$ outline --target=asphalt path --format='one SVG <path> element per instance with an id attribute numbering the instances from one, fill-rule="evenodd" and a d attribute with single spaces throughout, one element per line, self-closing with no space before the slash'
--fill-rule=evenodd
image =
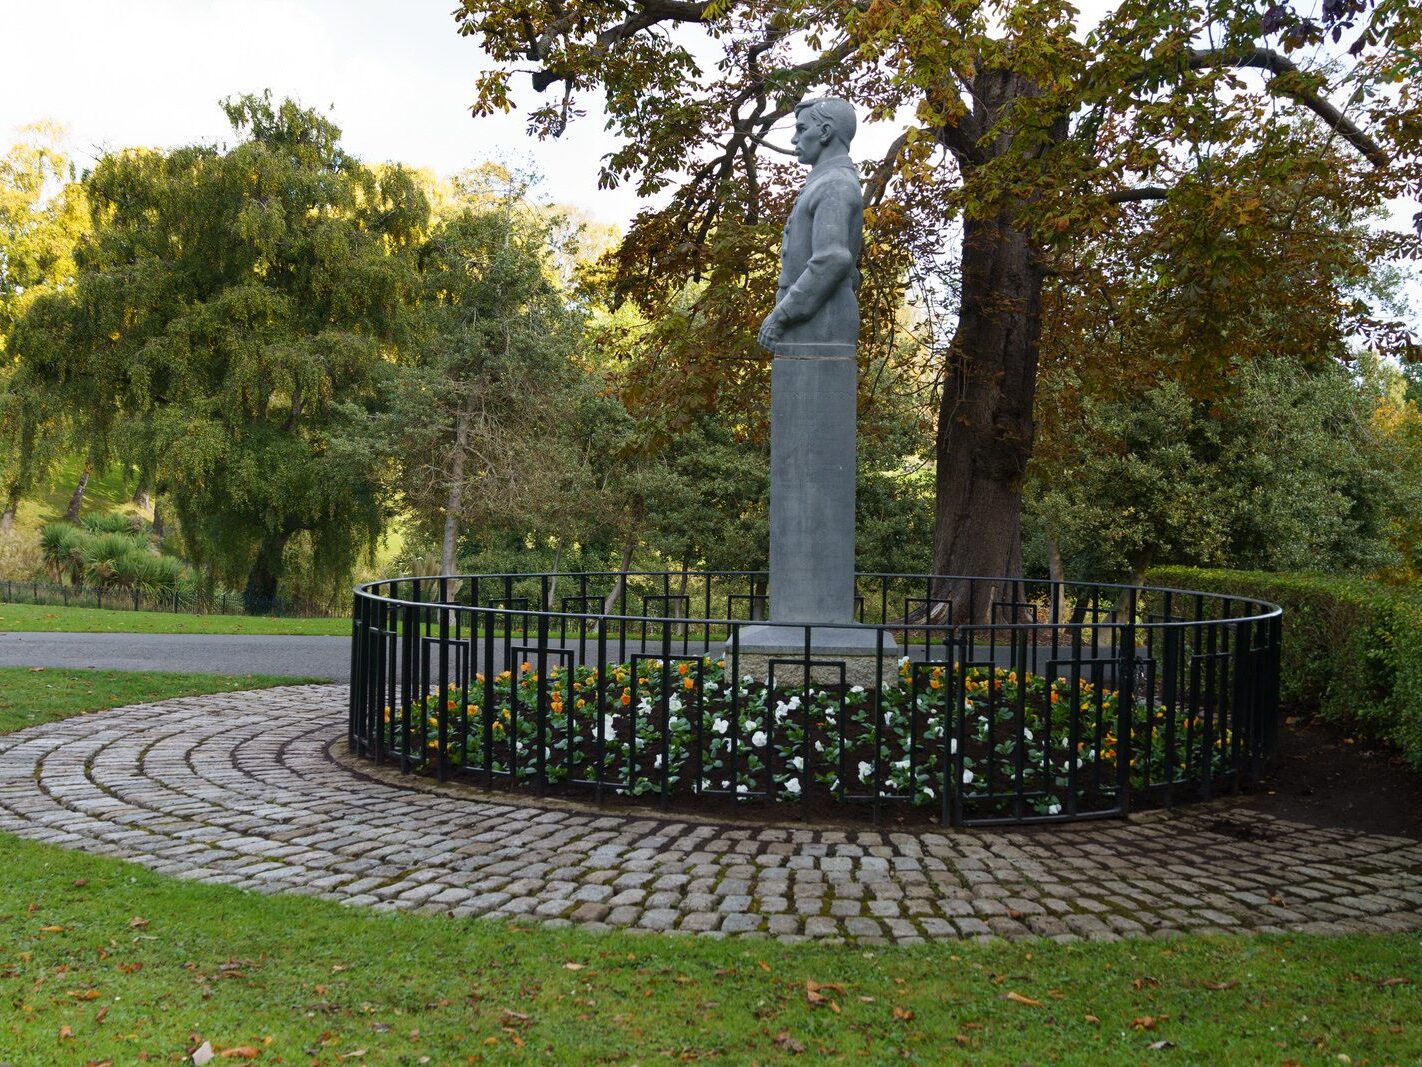
<path id="1" fill-rule="evenodd" d="M 323 679 L 343 683 L 350 681 L 350 639 L 342 636 L 162 634 L 22 632 L 0 634 L 0 666 L 93 669 L 242 675 L 256 674 Z"/>

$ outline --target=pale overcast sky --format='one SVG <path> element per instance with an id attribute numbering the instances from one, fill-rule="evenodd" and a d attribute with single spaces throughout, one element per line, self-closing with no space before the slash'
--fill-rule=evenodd
<path id="1" fill-rule="evenodd" d="M 0 151 L 12 141 L 18 126 L 44 118 L 68 125 L 75 159 L 88 167 L 104 150 L 135 145 L 162 147 L 229 140 L 230 130 L 217 102 L 225 96 L 268 88 L 329 112 L 345 134 L 346 149 L 368 162 L 397 161 L 447 174 L 488 159 L 532 166 L 544 175 L 544 196 L 583 208 L 595 219 L 625 225 L 640 206 L 630 186 L 607 192 L 597 189 L 598 160 L 613 147 L 596 114 L 574 122 L 560 140 L 539 142 L 527 136 L 520 113 L 476 120 L 467 113 L 484 55 L 475 40 L 457 36 L 453 0 L 0 0 L 0 41 L 5 45 L 0 74 Z M 879 155 L 893 132 L 866 128 L 855 142 L 857 158 Z M 1086 25 L 1095 21 L 1110 0 L 1078 0 Z M 539 98 L 522 76 L 514 84 L 517 102 L 524 106 Z M 1394 203 L 1394 225 L 1406 225 L 1417 205 Z"/>
<path id="2" fill-rule="evenodd" d="M 47 117 L 68 125 L 77 162 L 89 166 L 104 149 L 138 145 L 161 147 L 230 139 L 230 130 L 217 102 L 225 96 L 268 88 L 329 112 L 343 130 L 346 149 L 368 162 L 394 160 L 447 174 L 487 159 L 531 163 L 544 175 L 546 196 L 579 206 L 605 221 L 624 223 L 638 205 L 632 190 L 598 191 L 597 162 L 610 146 L 599 121 L 576 122 L 559 142 L 537 142 L 527 136 L 519 114 L 476 120 L 468 112 L 483 54 L 475 40 L 458 37 L 450 0 L 0 0 L 0 41 L 5 42 L 0 109 L 0 148 L 12 142 L 17 126 Z M 521 103 L 536 97 L 522 78 Z"/>

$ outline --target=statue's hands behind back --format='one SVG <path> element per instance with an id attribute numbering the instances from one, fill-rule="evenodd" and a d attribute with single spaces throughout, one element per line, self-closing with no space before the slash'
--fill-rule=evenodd
<path id="1" fill-rule="evenodd" d="M 778 343 L 783 335 L 786 323 L 777 306 L 764 321 L 758 335 L 758 343 L 764 348 L 773 350 L 774 345 Z"/>

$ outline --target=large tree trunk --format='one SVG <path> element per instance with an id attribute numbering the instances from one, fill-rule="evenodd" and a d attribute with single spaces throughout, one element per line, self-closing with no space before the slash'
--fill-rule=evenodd
<path id="1" fill-rule="evenodd" d="M 18 504 L 21 495 L 19 485 L 14 483 L 7 492 L 5 508 L 0 514 L 0 533 L 9 533 L 13 528 L 17 514 Z"/>
<path id="2" fill-rule="evenodd" d="M 141 468 L 135 491 L 131 499 L 132 504 L 146 511 L 153 507 L 153 503 L 151 495 L 151 479 L 147 468 Z"/>
<path id="3" fill-rule="evenodd" d="M 977 623 L 993 621 L 993 603 L 1014 600 L 1021 577 L 1021 489 L 1034 438 L 1033 408 L 1041 331 L 1043 267 L 1028 234 L 1015 225 L 1012 204 L 993 217 L 965 219 L 959 317 L 942 396 L 936 442 L 936 505 L 933 567 L 935 575 L 988 578 L 974 587 L 964 580 L 935 582 L 934 620 Z M 1010 128 L 985 144 L 976 138 L 993 128 L 1016 98 L 1036 94 L 1032 84 L 1013 72 L 988 68 L 974 79 L 974 115 L 953 131 L 964 172 L 1011 151 L 1015 134 Z M 1052 134 L 1065 136 L 1064 124 Z M 998 613 L 1003 622 L 1016 615 Z"/>
<path id="4" fill-rule="evenodd" d="M 938 582 L 935 597 L 951 602 L 954 622 L 990 622 L 992 602 L 1012 599 L 1012 584 L 1021 578 L 1021 486 L 1033 445 L 1034 427 L 1032 414 L 1041 326 L 1042 271 L 1025 235 L 1002 217 L 965 223 L 960 320 L 951 351 L 952 366 L 943 391 L 936 446 L 937 459 L 934 572 L 941 575 L 986 577 L 970 599 L 967 581 Z M 947 605 L 936 605 L 935 618 L 947 616 Z"/>
<path id="5" fill-rule="evenodd" d="M 622 590 L 625 585 L 632 557 L 637 541 L 637 536 L 635 531 L 629 534 L 624 545 L 620 563 L 618 576 L 611 590 L 605 599 L 603 609 L 603 615 L 609 614 L 618 603 Z"/>
<path id="6" fill-rule="evenodd" d="M 67 509 L 65 519 L 70 522 L 78 522 L 86 488 L 91 475 L 91 465 L 86 463 L 77 486 L 72 495 Z"/>
<path id="7" fill-rule="evenodd" d="M 247 614 L 265 614 L 274 610 L 279 581 L 282 571 L 282 562 L 285 546 L 291 535 L 286 533 L 271 533 L 263 540 L 249 574 L 244 594 L 244 604 Z"/>

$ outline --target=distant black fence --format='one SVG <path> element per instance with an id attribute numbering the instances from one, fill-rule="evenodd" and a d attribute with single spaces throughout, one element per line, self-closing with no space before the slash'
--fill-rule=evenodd
<path id="1" fill-rule="evenodd" d="M 223 591 L 208 593 L 191 588 L 166 591 L 153 591 L 93 586 L 77 586 L 39 581 L 0 580 L 0 601 L 16 604 L 204 614 L 292 617 L 327 617 L 327 613 L 310 610 L 282 597 L 261 601 L 250 609 L 243 595 Z"/>
<path id="2" fill-rule="evenodd" d="M 391 579 L 358 587 L 354 602 L 349 737 L 352 751 L 410 772 L 463 778 L 483 786 L 653 801 L 669 808 L 757 811 L 776 817 L 863 810 L 879 822 L 887 810 L 959 826 L 1124 816 L 1139 806 L 1171 805 L 1235 791 L 1255 781 L 1276 743 L 1281 610 L 1264 602 L 1190 591 L 1072 583 L 949 578 L 917 575 L 862 575 L 853 627 L 791 623 L 794 649 L 767 655 L 742 646 L 743 632 L 767 606 L 764 573 L 635 573 L 478 575 Z M 823 654 L 835 631 L 853 628 L 863 654 Z"/>

